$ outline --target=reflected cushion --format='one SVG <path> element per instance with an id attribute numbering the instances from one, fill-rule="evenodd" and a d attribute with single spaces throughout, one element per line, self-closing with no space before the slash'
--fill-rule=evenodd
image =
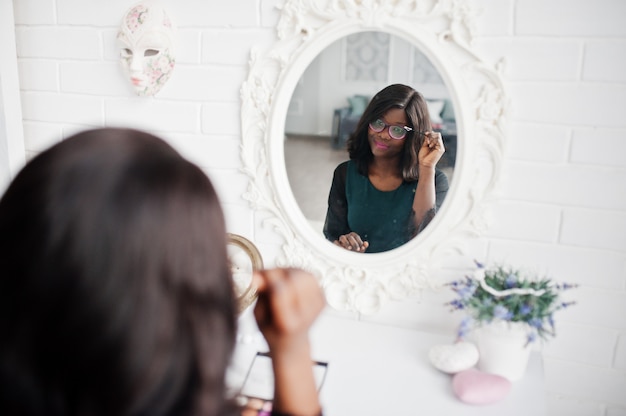
<path id="1" fill-rule="evenodd" d="M 360 117 L 363 113 L 368 104 L 369 100 L 368 96 L 360 95 L 355 95 L 348 98 L 348 101 L 350 105 L 351 111 L 351 115 Z"/>
<path id="2" fill-rule="evenodd" d="M 427 100 L 428 109 L 432 123 L 442 123 L 441 113 L 444 107 L 444 100 Z"/>
<path id="3" fill-rule="evenodd" d="M 451 121 L 455 121 L 455 117 L 454 108 L 451 100 L 447 99 L 445 100 L 444 101 L 444 105 L 443 109 L 440 114 L 441 118 L 444 120 Z"/>

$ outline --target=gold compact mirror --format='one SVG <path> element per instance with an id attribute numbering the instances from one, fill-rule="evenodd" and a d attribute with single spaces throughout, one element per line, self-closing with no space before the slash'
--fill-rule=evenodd
<path id="1" fill-rule="evenodd" d="M 263 264 L 261 255 L 258 249 L 251 241 L 244 237 L 236 234 L 227 233 L 228 247 L 227 245 L 228 254 L 235 291 L 238 303 L 238 309 L 240 314 L 253 303 L 258 296 L 257 289 L 253 283 L 253 272 L 263 268 Z"/>

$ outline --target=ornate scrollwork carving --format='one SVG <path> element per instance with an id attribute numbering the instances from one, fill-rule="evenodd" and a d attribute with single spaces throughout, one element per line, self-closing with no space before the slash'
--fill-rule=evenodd
<path id="1" fill-rule="evenodd" d="M 468 237 L 482 235 L 488 227 L 487 200 L 497 184 L 503 150 L 506 100 L 499 69 L 481 60 L 472 48 L 475 12 L 464 1 L 448 0 L 425 2 L 413 0 L 287 0 L 280 8 L 280 18 L 276 28 L 278 40 L 266 51 L 252 50 L 249 73 L 241 89 L 242 146 L 241 151 L 243 170 L 250 180 L 244 197 L 256 211 L 263 212 L 262 227 L 268 228 L 282 239 L 282 252 L 276 259 L 276 264 L 302 267 L 317 274 L 326 291 L 328 302 L 337 309 L 373 313 L 391 299 L 400 299 L 417 294 L 422 289 L 439 287 L 442 282 L 432 274 L 451 253 L 463 253 Z M 441 211 L 430 226 L 414 240 L 390 252 L 364 255 L 339 249 L 313 232 L 297 206 L 287 180 L 283 155 L 284 124 L 289 100 L 298 79 L 308 64 L 325 46 L 345 35 L 365 30 L 379 30 L 399 35 L 413 43 L 434 62 L 451 88 L 459 132 L 459 148 L 453 185 Z"/>

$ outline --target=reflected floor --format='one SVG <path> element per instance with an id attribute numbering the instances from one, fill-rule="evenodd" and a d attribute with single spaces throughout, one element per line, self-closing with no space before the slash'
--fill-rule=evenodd
<path id="1" fill-rule="evenodd" d="M 326 214 L 328 194 L 330 189 L 334 170 L 338 164 L 348 159 L 348 151 L 333 149 L 331 144 L 329 136 L 294 135 L 287 135 L 284 148 L 285 150 L 286 168 L 292 192 L 303 213 L 315 229 L 321 232 Z M 443 168 L 450 182 L 452 180 L 453 168 Z"/>
<path id="2" fill-rule="evenodd" d="M 326 136 L 292 135 L 287 135 L 285 146 L 286 168 L 291 188 L 298 203 L 305 217 L 309 219 L 315 228 L 321 231 L 326 214 L 328 197 L 334 170 L 338 164 L 349 159 L 347 151 L 334 149 L 331 146 L 330 137 Z"/>

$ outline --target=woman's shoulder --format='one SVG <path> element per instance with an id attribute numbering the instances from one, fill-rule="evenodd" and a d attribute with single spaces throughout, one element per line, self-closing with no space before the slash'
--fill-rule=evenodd
<path id="1" fill-rule="evenodd" d="M 442 170 L 438 168 L 436 168 L 435 171 L 435 181 L 448 181 L 448 177 L 446 173 Z"/>
<path id="2" fill-rule="evenodd" d="M 335 169 L 335 175 L 340 175 L 341 177 L 345 177 L 348 170 L 348 168 L 352 161 L 350 160 L 346 160 L 348 161 L 341 162 Z"/>
<path id="3" fill-rule="evenodd" d="M 438 192 L 443 191 L 447 192 L 449 188 L 449 180 L 447 174 L 443 171 L 439 169 L 436 169 L 435 174 L 435 186 Z"/>
<path id="4" fill-rule="evenodd" d="M 352 163 L 352 160 L 347 160 L 343 162 L 341 162 L 338 166 L 337 164 L 336 170 L 343 170 L 347 169 L 348 165 Z"/>

